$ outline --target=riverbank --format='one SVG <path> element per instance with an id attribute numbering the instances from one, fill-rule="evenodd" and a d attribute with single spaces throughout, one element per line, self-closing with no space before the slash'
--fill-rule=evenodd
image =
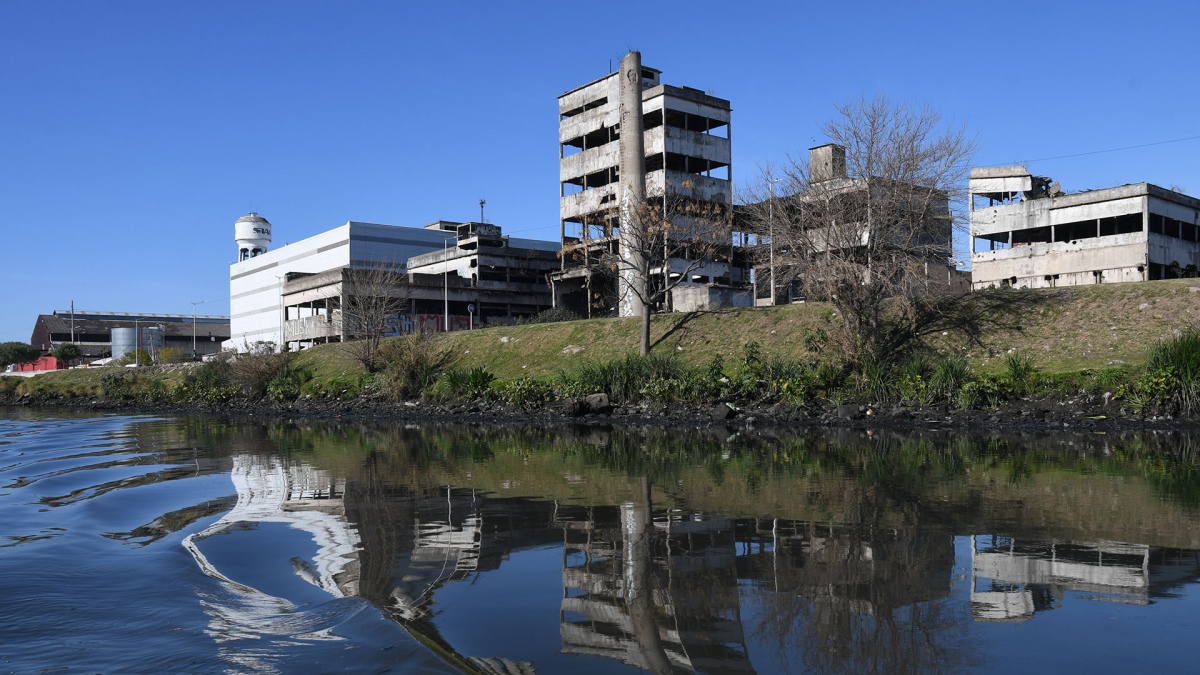
<path id="1" fill-rule="evenodd" d="M 974 293 L 962 298 L 888 354 L 848 359 L 835 345 L 839 319 L 830 305 L 815 304 L 655 317 L 652 354 L 644 358 L 628 353 L 636 341 L 636 319 L 574 320 L 389 339 L 364 360 L 360 342 L 323 345 L 292 354 L 276 354 L 265 344 L 211 363 L 64 370 L 28 378 L 0 377 L 0 405 L 43 406 L 146 412 L 196 412 L 273 417 L 536 423 L 832 427 L 1084 429 L 1147 428 L 1195 424 L 1200 415 L 1200 330 L 1190 317 L 1200 310 L 1200 288 L 1185 280 L 1036 291 Z"/>
<path id="2" fill-rule="evenodd" d="M 1190 417 L 1133 414 L 1102 396 L 1084 395 L 1072 398 L 1031 398 L 990 409 L 956 409 L 946 406 L 879 405 L 817 401 L 803 406 L 782 402 L 691 404 L 637 404 L 589 409 L 585 401 L 560 401 L 531 410 L 501 402 L 470 401 L 441 403 L 416 401 L 397 403 L 370 396 L 348 400 L 331 398 L 280 403 L 262 400 L 235 400 L 219 405 L 187 403 L 153 403 L 131 400 L 108 400 L 101 398 L 0 398 L 0 407 L 144 414 L 207 414 L 231 418 L 331 421 L 397 424 L 449 423 L 479 425 L 534 425 L 550 427 L 565 425 L 630 427 L 755 429 L 768 431 L 775 428 L 792 430 L 838 428 L 870 430 L 986 430 L 1032 432 L 1083 431 L 1100 433 L 1118 431 L 1200 429 L 1200 420 Z"/>

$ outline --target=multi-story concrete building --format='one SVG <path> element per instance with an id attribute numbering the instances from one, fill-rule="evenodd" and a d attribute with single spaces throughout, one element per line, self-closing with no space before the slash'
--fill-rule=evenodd
<path id="1" fill-rule="evenodd" d="M 1147 182 L 1065 195 L 1050 179 L 1032 176 L 1023 165 L 972 169 L 969 184 L 972 288 L 977 289 L 1002 286 L 1034 288 L 1162 279 L 1195 275 L 1200 259 L 1200 200 Z"/>
<path id="2" fill-rule="evenodd" d="M 941 188 L 878 177 L 852 176 L 848 170 L 846 148 L 830 143 L 810 148 L 806 185 L 793 194 L 772 195 L 760 201 L 738 205 L 740 227 L 755 233 L 755 305 L 785 304 L 804 299 L 804 286 L 821 288 L 822 283 L 806 284 L 805 280 L 840 278 L 843 272 L 832 273 L 827 261 L 831 255 L 836 265 L 853 266 L 865 280 L 872 274 L 871 256 L 890 261 L 874 272 L 894 279 L 896 289 L 906 288 L 920 292 L 965 291 L 968 284 L 965 273 L 956 270 L 951 260 L 953 221 L 948 194 Z"/>
<path id="3" fill-rule="evenodd" d="M 601 261 L 619 256 L 626 232 L 621 232 L 619 209 L 623 191 L 640 190 L 647 200 L 683 198 L 732 205 L 730 118 L 730 102 L 693 88 L 661 84 L 659 70 L 640 66 L 640 56 L 626 83 L 618 71 L 559 95 L 560 205 L 561 269 L 552 277 L 556 303 L 588 315 L 607 314 L 621 302 L 613 273 Z M 697 268 L 672 261 L 672 269 L 688 269 L 689 283 L 744 288 L 750 281 L 744 257 L 736 258 L 731 241 L 729 259 Z M 622 109 L 635 107 L 621 104 L 622 91 L 640 93 L 641 116 Z M 640 145 L 637 137 L 621 133 L 640 128 Z M 629 184 L 635 177 L 644 179 L 635 188 Z M 631 313 L 630 308 L 622 306 L 622 316 Z"/>

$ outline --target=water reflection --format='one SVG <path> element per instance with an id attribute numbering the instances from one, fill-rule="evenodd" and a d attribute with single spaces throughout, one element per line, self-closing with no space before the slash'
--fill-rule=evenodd
<path id="1" fill-rule="evenodd" d="M 1147 606 L 1153 597 L 1169 597 L 1172 589 L 1200 580 L 1200 552 L 1117 542 L 1071 542 L 1018 540 L 1000 535 L 971 536 L 972 574 L 970 602 L 973 617 L 979 621 L 1019 622 L 1032 618 L 1035 613 L 1061 606 L 1066 591 L 1076 591 L 1085 599 Z"/>
<path id="2" fill-rule="evenodd" d="M 55 545 L 86 563 L 79 551 L 123 550 L 130 568 L 108 562 L 89 568 L 94 575 L 122 568 L 110 585 L 88 582 L 89 606 L 128 605 L 144 615 L 166 610 L 200 615 L 194 632 L 216 650 L 221 668 L 286 671 L 305 661 L 292 652 L 339 654 L 360 644 L 354 617 L 374 617 L 448 666 L 466 672 L 898 672 L 987 669 L 1003 654 L 1006 667 L 1026 667 L 1061 658 L 1081 667 L 1114 665 L 1105 651 L 1139 634 L 1137 670 L 1185 668 L 1173 645 L 1190 638 L 1181 608 L 1194 612 L 1200 575 L 1200 450 L 1190 435 L 1027 436 L 860 433 L 784 435 L 642 430 L 322 427 L 189 419 L 111 421 L 81 442 L 57 443 L 55 435 L 72 438 L 57 421 L 42 434 L 0 428 L 0 501 L 6 505 L 5 554 L 34 568 Z M 135 598 L 171 574 L 186 580 L 186 591 Z M 20 600 L 37 578 L 24 570 L 0 590 Z M 381 649 L 356 651 L 360 665 L 386 661 Z M 1137 610 L 1140 623 L 1115 622 L 1114 608 Z M 1015 657 L 1002 647 L 1017 638 L 1023 647 Z M 1056 631 L 1044 630 L 1050 609 Z"/>
<path id="3" fill-rule="evenodd" d="M 307 534 L 317 548 L 310 560 L 290 555 L 289 561 L 297 577 L 320 589 L 336 600 L 358 596 L 358 559 L 359 535 L 345 517 L 344 479 L 335 479 L 325 472 L 303 464 L 285 465 L 279 458 L 239 454 L 233 456 L 230 476 L 237 492 L 237 501 L 233 508 L 212 525 L 183 539 L 182 544 L 195 560 L 204 574 L 221 582 L 221 591 L 207 593 L 201 603 L 213 618 L 207 633 L 219 642 L 257 637 L 265 633 L 284 635 L 302 635 L 308 638 L 327 638 L 329 629 L 363 608 L 361 602 L 323 603 L 316 608 L 301 612 L 295 603 L 262 591 L 251 584 L 235 581 L 210 561 L 201 548 L 203 540 L 238 529 L 269 523 L 278 523 Z"/>

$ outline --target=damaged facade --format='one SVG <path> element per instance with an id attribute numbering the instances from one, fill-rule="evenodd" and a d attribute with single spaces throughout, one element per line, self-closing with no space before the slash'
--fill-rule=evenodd
<path id="1" fill-rule="evenodd" d="M 1033 176 L 1022 165 L 972 169 L 969 184 L 971 273 L 973 290 L 994 287 L 1040 288 L 1195 276 L 1200 262 L 1200 200 L 1147 182 L 1065 195 L 1049 178 Z"/>
<path id="2" fill-rule="evenodd" d="M 613 262 L 639 253 L 630 242 L 633 235 L 629 210 L 642 200 L 661 200 L 664 217 L 671 219 L 671 204 L 690 199 L 693 203 L 732 205 L 730 118 L 730 102 L 691 88 L 661 84 L 659 70 L 641 66 L 638 53 L 632 52 L 622 61 L 622 69 L 559 96 L 561 268 L 551 276 L 556 304 L 585 316 L 640 315 L 640 299 L 628 291 L 626 270 L 638 265 L 621 265 L 620 280 Z M 651 260 L 651 275 L 662 288 L 664 274 L 681 283 L 658 309 L 690 307 L 696 302 L 749 304 L 749 266 L 744 252 L 728 234 L 722 237 L 720 255 L 699 263 L 679 257 L 684 247 L 662 246 L 666 260 Z"/>
<path id="3" fill-rule="evenodd" d="M 847 170 L 846 148 L 832 143 L 810 148 L 806 182 L 798 193 L 781 195 L 739 206 L 740 228 L 754 233 L 755 305 L 764 306 L 804 301 L 805 275 L 830 275 L 829 266 L 821 261 L 830 257 L 859 269 L 864 280 L 872 274 L 872 255 L 888 261 L 882 267 L 898 278 L 900 286 L 923 292 L 966 291 L 966 273 L 956 270 L 950 255 L 952 248 L 953 218 L 947 193 L 936 188 L 877 177 L 852 177 Z"/>

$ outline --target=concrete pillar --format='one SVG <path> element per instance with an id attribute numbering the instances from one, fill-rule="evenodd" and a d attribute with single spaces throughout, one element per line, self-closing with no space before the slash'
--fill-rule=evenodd
<path id="1" fill-rule="evenodd" d="M 621 61 L 619 75 L 619 103 L 620 125 L 619 156 L 620 188 L 620 253 L 622 260 L 619 283 L 619 316 L 641 316 L 645 303 L 639 294 L 645 292 L 646 285 L 644 276 L 645 258 L 642 250 L 645 245 L 644 226 L 638 216 L 645 194 L 645 172 L 642 94 L 642 71 L 639 51 L 631 51 Z"/>

